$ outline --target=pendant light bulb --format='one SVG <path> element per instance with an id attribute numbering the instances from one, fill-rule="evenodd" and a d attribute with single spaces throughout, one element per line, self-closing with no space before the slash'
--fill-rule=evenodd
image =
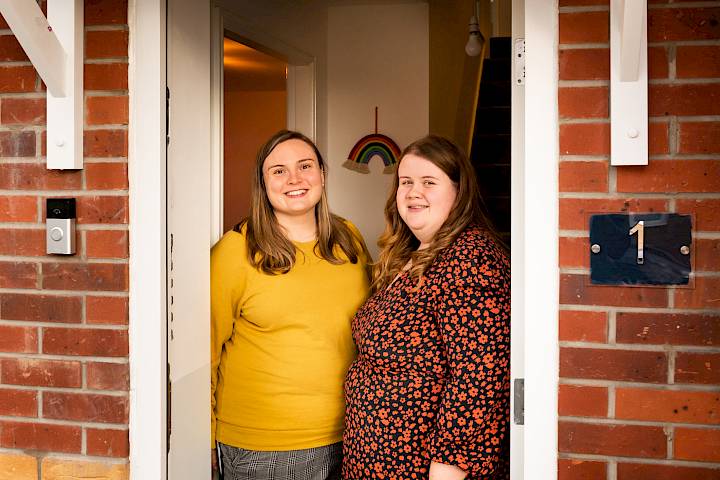
<path id="1" fill-rule="evenodd" d="M 468 56 L 479 56 L 482 50 L 482 45 L 480 39 L 481 36 L 478 23 L 478 20 L 476 16 L 471 16 L 469 24 L 469 35 L 468 40 L 465 46 L 465 51 Z"/>

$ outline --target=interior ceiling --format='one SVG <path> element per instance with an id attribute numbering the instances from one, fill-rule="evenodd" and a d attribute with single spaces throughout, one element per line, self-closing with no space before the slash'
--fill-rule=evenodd
<path id="1" fill-rule="evenodd" d="M 279 91 L 286 90 L 287 63 L 282 60 L 261 52 L 229 38 L 224 37 L 224 81 L 226 90 L 261 91 Z"/>

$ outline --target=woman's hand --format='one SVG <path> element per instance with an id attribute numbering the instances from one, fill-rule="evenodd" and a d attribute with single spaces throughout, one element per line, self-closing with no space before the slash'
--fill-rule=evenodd
<path id="1" fill-rule="evenodd" d="M 436 462 L 432 462 L 429 471 L 429 480 L 463 480 L 467 476 L 467 472 L 456 466 Z"/>
<path id="2" fill-rule="evenodd" d="M 218 465 L 217 453 L 216 449 L 211 449 L 211 471 L 212 477 L 210 478 L 216 478 L 216 472 L 217 474 L 219 468 Z"/>

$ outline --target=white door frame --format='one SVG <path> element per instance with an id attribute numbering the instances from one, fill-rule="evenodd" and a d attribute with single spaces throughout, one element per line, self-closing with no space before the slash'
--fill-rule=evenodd
<path id="1" fill-rule="evenodd" d="M 132 480 L 166 479 L 166 279 L 165 260 L 166 250 L 165 65 L 165 0 L 130 0 L 130 128 L 129 151 L 130 201 L 130 324 L 130 468 Z M 522 250 L 513 249 L 513 285 L 523 293 L 519 305 L 514 303 L 513 315 L 524 318 L 524 337 L 534 340 L 525 345 L 524 375 L 526 396 L 522 477 L 514 478 L 546 480 L 557 478 L 558 290 L 558 193 L 557 35 L 558 9 L 556 0 L 550 5 L 544 0 L 525 0 L 526 75 L 524 136 L 528 148 L 524 151 L 521 234 L 513 232 L 513 243 L 521 242 Z M 522 284 L 514 283 L 519 275 Z"/>
<path id="2" fill-rule="evenodd" d="M 129 424 L 130 446 L 130 475 L 133 480 L 155 479 L 162 480 L 166 479 L 166 426 L 167 386 L 166 269 L 166 147 L 165 132 L 166 110 L 165 90 L 166 86 L 166 0 L 130 0 L 128 20 L 130 32 L 129 61 L 129 185 L 130 193 L 129 316 L 130 408 Z"/>
<path id="3" fill-rule="evenodd" d="M 287 80 L 287 129 L 300 131 L 312 139 L 316 140 L 316 123 L 315 60 L 313 56 L 294 48 L 258 29 L 249 21 L 220 5 L 214 5 L 212 9 L 211 42 L 211 96 L 212 106 L 211 110 L 212 162 L 212 241 L 216 242 L 223 235 L 223 193 L 224 187 L 223 176 L 224 160 L 223 155 L 224 115 L 223 94 L 224 90 L 223 77 L 223 46 L 224 32 L 229 31 L 249 41 L 254 45 L 260 45 L 286 58 L 288 63 Z"/>

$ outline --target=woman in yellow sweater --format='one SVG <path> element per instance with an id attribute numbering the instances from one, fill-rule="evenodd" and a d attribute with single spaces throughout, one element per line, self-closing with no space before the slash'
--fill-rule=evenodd
<path id="1" fill-rule="evenodd" d="M 259 151 L 252 181 L 252 214 L 242 221 L 213 247 L 211 255 L 212 447 L 218 446 L 225 480 L 255 479 L 339 479 L 342 456 L 341 442 L 344 420 L 343 379 L 356 353 L 349 322 L 368 294 L 367 252 L 360 234 L 352 224 L 330 213 L 325 192 L 326 167 L 316 146 L 306 137 L 296 132 L 281 131 L 270 139 Z"/>

